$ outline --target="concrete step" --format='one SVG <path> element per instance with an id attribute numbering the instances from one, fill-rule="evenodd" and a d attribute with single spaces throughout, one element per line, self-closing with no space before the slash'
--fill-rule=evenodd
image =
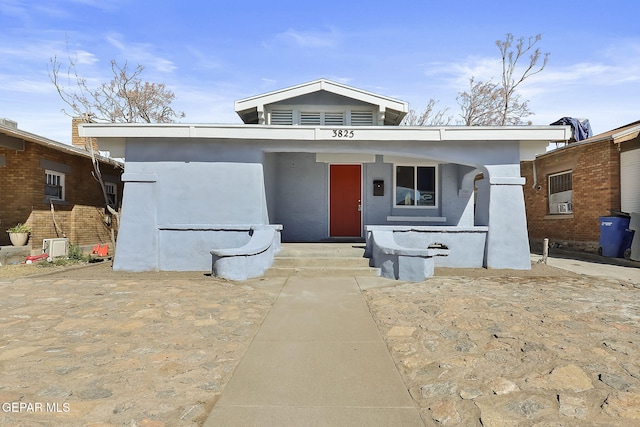
<path id="1" fill-rule="evenodd" d="M 380 270 L 372 267 L 271 267 L 265 274 L 266 277 L 288 277 L 292 276 L 313 277 L 339 277 L 356 276 L 375 277 L 380 276 Z"/>
<path id="2" fill-rule="evenodd" d="M 275 257 L 273 267 L 292 268 L 317 267 L 337 268 L 354 267 L 369 267 L 369 261 L 367 258 L 359 257 L 322 257 L 300 256 L 291 256 L 283 257 L 279 255 Z"/>
<path id="3" fill-rule="evenodd" d="M 376 268 L 369 267 L 369 259 L 364 257 L 364 244 L 358 243 L 283 243 L 280 251 L 275 257 L 273 266 L 266 272 L 266 276 L 288 277 L 293 276 L 319 277 L 326 276 L 330 277 L 345 276 L 380 276 L 380 271 Z"/>
<path id="4" fill-rule="evenodd" d="M 349 257 L 360 258 L 364 257 L 365 243 L 283 243 L 280 251 L 277 256 L 282 257 Z"/>

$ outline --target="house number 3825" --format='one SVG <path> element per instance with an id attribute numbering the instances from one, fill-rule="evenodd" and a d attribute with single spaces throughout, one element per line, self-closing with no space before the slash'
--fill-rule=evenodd
<path id="1" fill-rule="evenodd" d="M 352 130 L 339 130 L 335 129 L 333 130 L 332 131 L 332 137 L 335 138 L 353 138 L 354 136 L 354 131 Z"/>

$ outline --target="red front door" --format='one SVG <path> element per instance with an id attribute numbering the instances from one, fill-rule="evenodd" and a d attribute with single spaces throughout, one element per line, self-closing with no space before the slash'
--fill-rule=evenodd
<path id="1" fill-rule="evenodd" d="M 330 237 L 361 237 L 361 165 L 330 165 Z"/>

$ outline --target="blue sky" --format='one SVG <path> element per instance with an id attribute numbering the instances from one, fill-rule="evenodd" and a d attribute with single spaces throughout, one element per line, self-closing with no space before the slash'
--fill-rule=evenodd
<path id="1" fill-rule="evenodd" d="M 410 108 L 421 111 L 432 97 L 454 117 L 458 115 L 457 94 L 468 87 L 469 78 L 498 81 L 501 71 L 496 41 L 511 32 L 515 37 L 542 34 L 540 49 L 551 54 L 546 70 L 521 85 L 520 94 L 530 102 L 533 124 L 548 124 L 564 116 L 588 118 L 597 134 L 639 119 L 640 85 L 640 3 L 635 0 L 548 1 L 458 0 L 369 1 L 325 0 L 321 2 L 288 1 L 254 2 L 241 1 L 51 0 L 0 0 L 0 116 L 17 121 L 21 129 L 66 143 L 70 142 L 70 118 L 60 111 L 64 106 L 48 76 L 49 61 L 55 54 L 63 60 L 70 53 L 78 59 L 78 73 L 96 85 L 111 79 L 110 60 L 144 66 L 143 80 L 165 84 L 177 95 L 173 107 L 187 114 L 182 123 L 240 123 L 232 103 L 238 99 L 321 78 L 325 78 L 409 102 Z"/>

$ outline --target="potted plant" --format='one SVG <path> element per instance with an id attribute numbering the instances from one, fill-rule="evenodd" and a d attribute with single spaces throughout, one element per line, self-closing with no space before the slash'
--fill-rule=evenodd
<path id="1" fill-rule="evenodd" d="M 29 225 L 18 223 L 18 224 L 8 229 L 7 228 L 12 245 L 17 246 L 25 246 L 27 243 L 31 229 Z"/>

